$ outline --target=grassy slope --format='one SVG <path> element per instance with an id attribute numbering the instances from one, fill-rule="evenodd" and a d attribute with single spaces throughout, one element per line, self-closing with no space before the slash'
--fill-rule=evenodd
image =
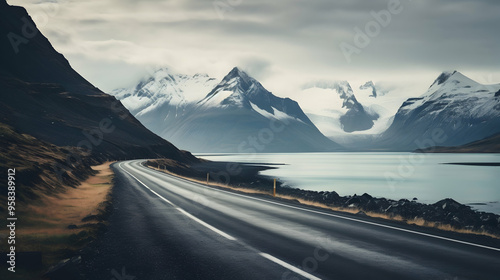
<path id="1" fill-rule="evenodd" d="M 63 176 L 63 180 L 59 182 L 52 166 L 56 163 L 65 163 L 68 154 L 77 154 L 85 158 L 86 155 L 73 148 L 59 147 L 39 140 L 29 135 L 19 133 L 7 125 L 0 123 L 0 168 L 5 175 L 8 168 L 16 168 L 16 215 L 18 219 L 16 231 L 16 252 L 42 252 L 42 265 L 35 270 L 16 273 L 17 279 L 29 279 L 40 274 L 59 260 L 68 256 L 92 239 L 94 234 L 102 227 L 102 217 L 105 213 L 106 201 L 112 185 L 112 174 L 108 164 L 93 168 L 89 165 L 93 162 L 84 159 L 83 163 L 66 172 Z M 7 231 L 3 227 L 0 231 L 0 251 L 7 252 Z M 0 193 L 0 212 L 6 214 L 6 188 Z M 0 176 L 2 185 L 6 186 L 6 176 Z M 69 224 L 79 226 L 75 229 L 68 229 Z M 2 274 L 7 269 L 1 269 L 0 278 L 4 279 Z"/>
<path id="2" fill-rule="evenodd" d="M 0 122 L 0 168 L 5 171 L 9 168 L 16 168 L 16 191 L 17 201 L 21 202 L 38 198 L 36 192 L 40 191 L 46 194 L 54 194 L 64 190 L 65 186 L 75 186 L 96 172 L 89 167 L 93 162 L 89 160 L 85 160 L 80 164 L 72 166 L 72 169 L 66 172 L 62 176 L 63 181 L 59 181 L 53 166 L 58 163 L 67 165 L 66 160 L 70 154 L 86 157 L 87 156 L 74 148 L 69 148 L 59 147 L 39 140 L 29 135 L 16 132 L 13 128 Z M 1 185 L 6 185 L 7 176 L 0 176 Z M 5 190 L 1 192 L 0 199 L 5 199 L 6 194 Z M 0 210 L 4 210 L 5 204 L 0 204 Z"/>

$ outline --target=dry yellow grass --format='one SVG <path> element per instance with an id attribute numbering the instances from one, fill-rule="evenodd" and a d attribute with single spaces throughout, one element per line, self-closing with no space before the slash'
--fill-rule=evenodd
<path id="1" fill-rule="evenodd" d="M 408 224 L 412 224 L 420 226 L 437 228 L 438 229 L 446 231 L 451 231 L 460 233 L 469 234 L 483 235 L 498 239 L 500 239 L 500 236 L 492 234 L 488 232 L 484 231 L 478 231 L 467 229 L 459 229 L 452 226 L 448 224 L 443 224 L 432 222 L 427 221 L 421 218 L 415 218 L 417 219 L 407 221 Z"/>
<path id="2" fill-rule="evenodd" d="M 101 165 L 91 167 L 99 173 L 89 178 L 79 186 L 75 188 L 67 187 L 65 191 L 53 196 L 49 196 L 39 193 L 40 197 L 40 202 L 35 205 L 21 205 L 24 209 L 18 215 L 18 221 L 19 225 L 16 229 L 16 249 L 18 252 L 29 251 L 38 251 L 43 252 L 44 257 L 43 262 L 46 265 L 52 264 L 60 259 L 60 254 L 66 250 L 74 250 L 80 247 L 73 244 L 78 234 L 88 234 L 88 228 L 68 229 L 68 225 L 81 225 L 91 223 L 97 223 L 96 221 L 82 222 L 82 218 L 91 215 L 98 214 L 104 207 L 103 203 L 108 199 L 112 186 L 112 182 L 113 174 L 110 168 L 111 161 Z M 0 233 L 5 234 L 8 233 L 2 229 Z"/>
<path id="3" fill-rule="evenodd" d="M 411 225 L 436 228 L 442 230 L 468 234 L 483 235 L 498 239 L 500 239 L 500 236 L 483 231 L 477 231 L 465 229 L 458 229 L 450 225 L 426 221 L 422 218 L 418 218 L 413 220 L 406 220 L 402 217 L 398 215 L 391 215 L 375 212 L 363 211 L 366 215 L 370 217 L 403 222 L 403 221 Z M 324 204 L 289 195 L 276 194 L 276 197 L 289 200 L 297 200 L 302 204 L 340 212 L 355 214 L 363 210 L 352 207 L 344 208 L 346 207 L 334 207 Z M 272 196 L 272 192 L 237 187 L 223 184 L 209 183 L 209 186 L 215 186 L 252 194 L 264 194 Z M 191 181 L 206 185 L 206 181 L 199 180 L 175 174 L 166 170 L 150 167 L 156 170 Z"/>
<path id="4" fill-rule="evenodd" d="M 377 218 L 396 221 L 403 221 L 411 225 L 415 225 L 425 227 L 430 227 L 439 229 L 445 231 L 457 232 L 459 233 L 470 234 L 483 235 L 498 239 L 500 239 L 500 236 L 495 235 L 485 231 L 478 231 L 466 229 L 459 229 L 452 226 L 448 224 L 444 224 L 433 222 L 427 221 L 422 218 L 418 218 L 411 220 L 406 220 L 402 217 L 398 215 L 390 215 L 376 212 L 364 211 L 367 216 Z M 355 214 L 363 210 L 356 208 L 352 208 L 332 207 L 318 202 L 314 202 L 291 196 L 281 195 L 276 196 L 285 199 L 297 200 L 303 204 L 341 212 L 351 213 Z"/>
<path id="5" fill-rule="evenodd" d="M 229 185 L 218 183 L 214 183 L 209 181 L 209 186 L 215 186 L 247 193 L 258 194 L 269 194 L 271 193 L 265 191 L 246 188 L 237 187 Z M 189 181 L 194 182 L 205 185 L 207 185 L 207 182 L 203 180 L 200 180 L 178 175 L 167 170 L 161 169 L 154 167 L 148 166 L 149 168 L 162 172 L 166 173 L 170 175 L 184 179 Z"/>
<path id="6" fill-rule="evenodd" d="M 78 225 L 85 224 L 80 220 L 89 215 L 97 215 L 102 206 L 102 202 L 106 201 L 111 189 L 113 174 L 109 166 L 112 163 L 108 162 L 102 165 L 91 167 L 99 173 L 89 178 L 76 188 L 68 188 L 65 192 L 52 196 L 47 196 L 40 193 L 42 204 L 29 206 L 27 210 L 28 216 L 25 218 L 28 222 L 28 227 L 19 228 L 19 234 L 36 233 L 44 233 L 48 234 L 55 233 L 73 232 L 76 230 L 67 230 L 67 226 L 71 224 Z"/>

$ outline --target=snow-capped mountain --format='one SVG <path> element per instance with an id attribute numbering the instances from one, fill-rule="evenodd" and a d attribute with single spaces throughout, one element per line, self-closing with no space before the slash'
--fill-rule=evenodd
<path id="1" fill-rule="evenodd" d="M 156 70 L 152 75 L 142 79 L 136 86 L 129 88 L 116 89 L 110 93 L 122 102 L 125 107 L 147 127 L 158 134 L 164 129 L 166 124 L 174 122 L 176 118 L 181 118 L 201 99 L 211 90 L 217 85 L 218 81 L 214 78 L 209 77 L 207 74 L 196 74 L 192 76 L 175 73 L 166 68 Z"/>
<path id="2" fill-rule="evenodd" d="M 328 151 L 339 149 L 340 146 L 324 136 L 320 132 L 303 112 L 298 103 L 288 98 L 278 98 L 268 91 L 256 80 L 237 68 L 233 68 L 218 84 L 212 79 L 204 75 L 194 77 L 167 74 L 163 72 L 144 80 L 134 89 L 114 91 L 114 95 L 119 99 L 125 100 L 124 105 L 133 107 L 137 118 L 153 131 L 184 149 L 197 152 L 267 152 Z"/>
<path id="3" fill-rule="evenodd" d="M 316 81 L 303 85 L 299 100 L 300 104 L 305 107 L 306 113 L 324 134 L 333 138 L 353 132 L 358 131 L 363 131 L 371 129 L 379 116 L 376 112 L 366 110 L 364 106 L 358 101 L 350 85 L 347 81 Z"/>
<path id="4" fill-rule="evenodd" d="M 118 98 L 134 114 L 139 114 L 146 109 L 151 110 L 156 107 L 160 106 L 165 103 L 175 106 L 184 106 L 190 103 L 197 102 L 209 91 L 217 84 L 217 80 L 208 76 L 207 74 L 196 74 L 192 76 L 174 73 L 165 67 L 154 72 L 153 75 L 143 79 L 134 87 L 126 89 L 125 88 L 114 90 L 111 94 Z"/>
<path id="5" fill-rule="evenodd" d="M 243 71 L 235 67 L 223 79 L 204 99 L 199 102 L 199 105 L 204 108 L 211 107 L 218 107 L 226 109 L 233 108 L 243 108 L 254 111 L 265 117 L 279 119 L 288 118 L 297 120 L 306 124 L 314 126 L 296 102 L 288 98 L 281 98 L 277 97 L 265 89 L 260 82 L 249 76 Z"/>
<path id="6" fill-rule="evenodd" d="M 376 86 L 375 85 L 372 81 L 369 81 L 367 82 L 359 87 L 359 88 L 363 95 L 363 91 L 368 91 L 369 93 L 369 95 L 367 96 L 372 97 L 377 98 L 377 97 L 385 95 L 387 92 L 383 90 Z"/>
<path id="7" fill-rule="evenodd" d="M 404 150 L 409 151 L 430 146 L 451 146 L 460 145 L 487 137 L 500 131 L 500 84 L 492 85 L 482 85 L 470 79 L 459 72 L 443 72 L 434 82 L 422 97 L 408 99 L 399 109 L 391 126 L 381 136 L 378 142 L 381 147 L 393 150 Z"/>

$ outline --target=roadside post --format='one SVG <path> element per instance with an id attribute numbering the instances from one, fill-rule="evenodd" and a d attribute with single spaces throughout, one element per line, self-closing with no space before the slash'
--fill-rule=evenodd
<path id="1" fill-rule="evenodd" d="M 276 197 L 276 183 L 277 179 L 275 178 L 274 177 L 274 182 L 273 193 L 273 197 Z"/>
<path id="2" fill-rule="evenodd" d="M 207 173 L 207 177 L 206 181 L 207 183 L 205 184 L 209 185 L 209 173 Z"/>

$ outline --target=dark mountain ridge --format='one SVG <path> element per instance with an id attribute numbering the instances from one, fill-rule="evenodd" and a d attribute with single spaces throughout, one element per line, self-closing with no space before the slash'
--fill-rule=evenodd
<path id="1" fill-rule="evenodd" d="M 1 1 L 0 8 L 0 90 L 0 121 L 10 126 L 20 133 L 31 135 L 41 140 L 60 146 L 77 146 L 90 153 L 93 158 L 101 161 L 137 158 L 151 158 L 164 157 L 180 160 L 194 160 L 189 153 L 179 151 L 175 146 L 146 129 L 119 101 L 96 88 L 71 68 L 64 56 L 57 52 L 37 28 L 24 8 L 7 5 L 5 1 Z"/>
<path id="2" fill-rule="evenodd" d="M 83 94 L 104 94 L 87 81 L 73 69 L 63 55 L 57 52 L 52 46 L 48 39 L 42 35 L 31 18 L 23 7 L 9 6 L 4 0 L 0 0 L 0 33 L 1 37 L 0 44 L 1 59 L 0 76 L 4 77 L 17 79 L 31 83 L 56 83 L 61 85 L 66 89 L 74 93 Z"/>
<path id="3" fill-rule="evenodd" d="M 496 134 L 486 138 L 463 145 L 459 146 L 443 147 L 442 146 L 430 147 L 429 148 L 416 150 L 416 152 L 431 153 L 500 153 L 500 133 Z"/>

